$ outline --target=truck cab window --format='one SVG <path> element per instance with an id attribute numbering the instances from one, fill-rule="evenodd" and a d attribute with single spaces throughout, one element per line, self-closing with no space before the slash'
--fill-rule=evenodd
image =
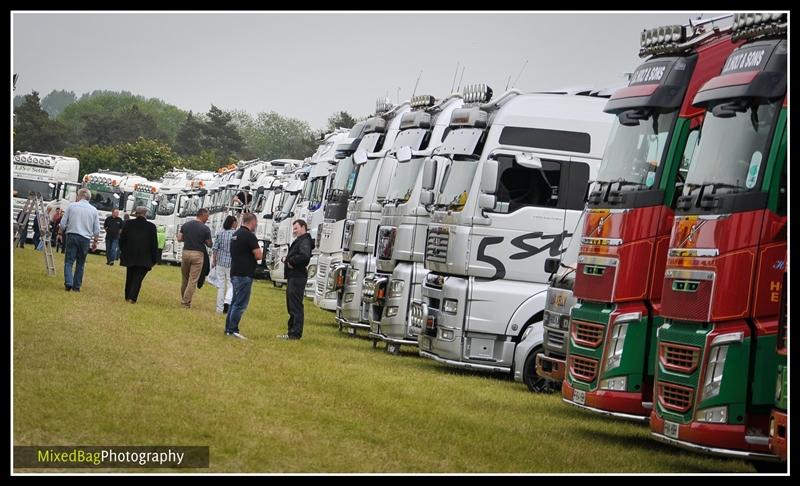
<path id="1" fill-rule="evenodd" d="M 542 160 L 542 169 L 527 168 L 517 164 L 512 156 L 503 155 L 496 157 L 499 163 L 498 182 L 498 188 L 496 194 L 498 205 L 494 212 L 505 213 L 512 213 L 521 208 L 529 206 L 548 207 L 557 207 L 559 200 L 559 186 L 561 175 L 561 164 L 555 161 Z"/>

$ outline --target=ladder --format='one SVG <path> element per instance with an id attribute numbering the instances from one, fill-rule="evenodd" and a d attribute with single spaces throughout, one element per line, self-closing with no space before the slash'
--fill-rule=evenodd
<path id="1" fill-rule="evenodd" d="M 36 215 L 36 220 L 34 224 L 38 224 L 40 239 L 43 243 L 45 264 L 48 276 L 54 276 L 56 272 L 51 242 L 49 219 L 43 203 L 43 199 L 40 193 L 36 193 L 30 192 L 21 213 L 21 219 L 16 230 L 14 241 L 15 248 L 17 247 L 21 238 L 27 238 L 27 228 L 32 212 Z"/>

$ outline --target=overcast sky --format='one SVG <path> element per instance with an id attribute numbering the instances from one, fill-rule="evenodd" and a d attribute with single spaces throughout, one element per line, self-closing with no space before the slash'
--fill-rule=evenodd
<path id="1" fill-rule="evenodd" d="M 357 117 L 373 113 L 376 98 L 388 94 L 392 101 L 409 99 L 421 69 L 422 73 L 416 93 L 442 97 L 450 92 L 457 64 L 467 67 L 461 84 L 488 83 L 499 94 L 509 81 L 516 79 L 527 59 L 528 63 L 515 86 L 524 91 L 583 85 L 599 87 L 624 83 L 623 73 L 633 71 L 638 64 L 639 35 L 644 28 L 687 22 L 690 17 L 710 18 L 720 14 L 711 12 L 583 13 L 516 12 L 508 13 L 323 13 L 242 12 L 226 13 L 54 13 L 12 12 L 12 70 L 19 75 L 15 94 L 27 94 L 36 89 L 42 97 L 57 88 L 81 94 L 98 89 L 119 91 L 159 98 L 182 109 L 206 113 L 212 103 L 222 109 L 240 109 L 252 113 L 271 111 L 307 121 L 314 129 L 322 128 L 331 114 L 342 109 Z"/>

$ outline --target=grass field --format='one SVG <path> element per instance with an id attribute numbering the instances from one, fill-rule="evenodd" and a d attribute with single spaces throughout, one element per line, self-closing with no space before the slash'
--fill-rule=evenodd
<path id="1" fill-rule="evenodd" d="M 106 266 L 104 256 L 89 255 L 81 293 L 63 291 L 63 255 L 56 254 L 57 276 L 47 277 L 41 253 L 29 246 L 13 253 L 13 416 L 14 445 L 209 445 L 211 467 L 180 472 L 472 472 L 568 473 L 755 472 L 748 462 L 712 458 L 669 447 L 651 440 L 648 427 L 591 415 L 562 403 L 559 395 L 535 395 L 509 379 L 449 369 L 418 356 L 412 347 L 395 357 L 372 347 L 368 340 L 348 337 L 336 331 L 332 315 L 306 301 L 306 325 L 302 341 L 281 341 L 274 336 L 286 330 L 284 291 L 258 280 L 240 327 L 249 340 L 242 341 L 224 336 L 224 317 L 214 313 L 215 288 L 206 285 L 196 294 L 192 310 L 179 307 L 180 268 L 162 265 L 147 274 L 137 305 L 126 304 L 123 296 L 125 268 Z"/>

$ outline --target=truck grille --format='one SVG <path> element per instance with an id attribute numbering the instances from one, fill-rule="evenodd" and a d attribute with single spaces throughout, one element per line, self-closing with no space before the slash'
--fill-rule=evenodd
<path id="1" fill-rule="evenodd" d="M 322 263 L 318 263 L 316 279 L 317 284 L 316 287 L 316 294 L 318 298 L 322 298 L 326 292 L 328 268 L 327 264 Z"/>
<path id="2" fill-rule="evenodd" d="M 713 283 L 711 280 L 697 281 L 698 286 L 696 290 L 691 292 L 683 291 L 675 291 L 673 288 L 673 282 L 677 279 L 664 278 L 662 290 L 662 316 L 674 319 L 686 320 L 700 322 L 705 322 L 709 320 L 709 312 L 712 305 L 712 291 Z"/>
<path id="3" fill-rule="evenodd" d="M 572 336 L 576 344 L 593 348 L 597 348 L 602 343 L 605 327 L 604 325 L 575 320 L 573 319 L 571 327 L 572 331 Z"/>
<path id="4" fill-rule="evenodd" d="M 596 360 L 579 356 L 569 355 L 569 365 L 570 373 L 573 378 L 586 382 L 593 382 L 597 374 L 598 361 Z"/>
<path id="5" fill-rule="evenodd" d="M 551 329 L 545 329 L 545 340 L 547 348 L 557 350 L 565 351 L 565 332 Z"/>
<path id="6" fill-rule="evenodd" d="M 693 398 L 694 390 L 688 387 L 662 382 L 658 382 L 658 399 L 660 404 L 666 409 L 682 413 L 687 412 L 691 407 Z"/>
<path id="7" fill-rule="evenodd" d="M 701 351 L 699 347 L 680 345 L 667 342 L 663 342 L 659 344 L 659 353 L 660 361 L 665 369 L 691 375 L 697 368 Z"/>
<path id="8" fill-rule="evenodd" d="M 445 263 L 447 260 L 449 237 L 449 231 L 445 228 L 430 228 L 428 234 L 426 248 L 426 260 L 434 262 Z"/>

